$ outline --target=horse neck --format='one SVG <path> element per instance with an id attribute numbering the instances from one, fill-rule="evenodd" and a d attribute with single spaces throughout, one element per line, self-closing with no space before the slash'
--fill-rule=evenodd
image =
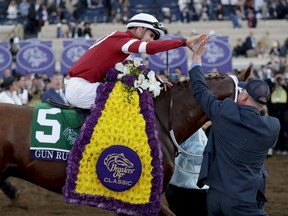
<path id="1" fill-rule="evenodd" d="M 200 106 L 196 102 L 191 92 L 190 86 L 188 81 L 184 81 L 182 82 L 174 83 L 172 88 L 171 88 L 166 92 L 162 92 L 160 96 L 155 99 L 155 109 L 158 120 L 160 121 L 162 126 L 168 134 L 170 130 L 173 130 L 177 141 L 180 142 L 184 141 L 187 138 L 203 125 L 207 120 L 207 118 L 201 110 Z"/>
<path id="2" fill-rule="evenodd" d="M 203 124 L 209 120 L 196 101 L 192 94 L 189 81 L 184 81 L 182 82 L 174 83 L 172 88 L 171 88 L 166 92 L 162 92 L 160 96 L 155 99 L 155 109 L 158 120 L 160 121 L 162 126 L 168 134 L 170 130 L 173 130 L 176 138 L 177 142 L 180 143 L 185 140 L 201 127 Z M 234 97 L 234 85 L 233 81 L 230 77 L 226 76 L 217 76 L 219 77 L 207 78 L 206 81 L 209 88 L 218 99 L 222 100 L 229 97 L 232 98 Z"/>

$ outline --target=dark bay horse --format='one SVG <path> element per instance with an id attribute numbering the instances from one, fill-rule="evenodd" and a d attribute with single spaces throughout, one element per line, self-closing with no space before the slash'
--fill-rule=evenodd
<path id="1" fill-rule="evenodd" d="M 32 107 L 22 106 L 7 104 L 0 104 L 0 176 L 0 186 L 6 195 L 13 199 L 13 186 L 8 183 L 7 178 L 11 176 L 25 180 L 48 190 L 61 194 L 66 178 L 66 163 L 62 162 L 57 162 L 34 160 L 30 160 L 30 137 L 33 109 Z M 157 127 L 160 140 L 162 144 L 164 176 L 164 191 L 170 180 L 173 172 L 175 155 L 177 149 L 171 140 L 169 131 L 173 130 L 177 141 L 180 143 L 186 139 L 204 124 L 208 119 L 197 104 L 191 93 L 188 81 L 175 83 L 173 87 L 166 92 L 162 92 L 160 96 L 155 99 L 155 108 L 157 120 Z M 221 76 L 219 75 L 205 79 L 210 89 L 220 100 L 229 97 L 234 99 L 235 93 L 235 84 L 230 76 Z M 251 67 L 237 76 L 239 80 L 244 80 L 249 76 Z M 160 215 L 173 215 L 162 205 Z"/>

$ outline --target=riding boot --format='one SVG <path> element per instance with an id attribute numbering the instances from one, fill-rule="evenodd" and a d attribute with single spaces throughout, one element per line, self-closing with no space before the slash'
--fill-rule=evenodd
<path id="1" fill-rule="evenodd" d="M 5 195 L 11 199 L 15 199 L 16 198 L 17 188 L 13 186 L 13 185 L 6 181 L 2 181 L 4 182 L 0 182 L 0 187 L 2 191 L 3 191 Z"/>

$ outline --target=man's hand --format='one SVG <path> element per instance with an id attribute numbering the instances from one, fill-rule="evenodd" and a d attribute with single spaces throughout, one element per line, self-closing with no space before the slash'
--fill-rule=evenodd
<path id="1" fill-rule="evenodd" d="M 207 34 L 201 34 L 197 36 L 189 39 L 187 39 L 186 44 L 186 46 L 192 50 L 193 52 L 195 48 L 195 45 L 202 41 L 203 40 L 209 35 Z"/>
<path id="2" fill-rule="evenodd" d="M 195 55 L 201 56 L 203 53 L 207 48 L 206 44 L 209 39 L 210 39 L 210 35 L 206 35 L 201 41 L 200 39 L 198 46 L 195 47 L 194 54 Z"/>

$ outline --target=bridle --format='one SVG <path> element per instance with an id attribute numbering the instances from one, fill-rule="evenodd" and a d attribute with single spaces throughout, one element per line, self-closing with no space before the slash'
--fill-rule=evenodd
<path id="1" fill-rule="evenodd" d="M 231 77 L 234 82 L 235 86 L 235 90 L 234 101 L 236 104 L 238 97 L 240 91 L 241 93 L 242 88 L 238 86 L 239 81 L 237 77 L 238 76 L 233 75 L 229 75 L 229 77 Z"/>

